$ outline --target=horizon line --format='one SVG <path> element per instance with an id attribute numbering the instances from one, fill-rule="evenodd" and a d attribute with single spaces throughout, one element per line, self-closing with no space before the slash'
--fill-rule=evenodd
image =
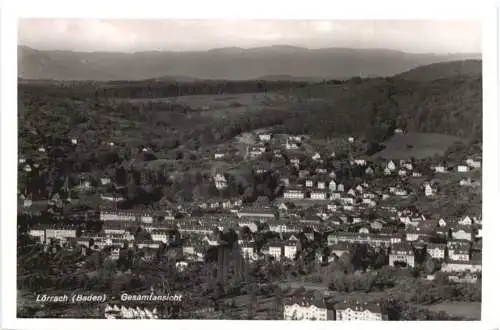
<path id="1" fill-rule="evenodd" d="M 24 44 L 18 44 L 17 48 L 28 48 L 35 51 L 44 52 L 61 52 L 84 53 L 90 53 L 125 54 L 155 53 L 203 53 L 216 51 L 231 50 L 247 51 L 261 49 L 282 47 L 293 48 L 308 51 L 333 50 L 342 50 L 367 51 L 372 50 L 395 52 L 406 54 L 427 55 L 450 55 L 454 54 L 459 55 L 459 54 L 466 55 L 480 55 L 482 59 L 482 51 L 478 52 L 408 52 L 391 48 L 365 48 L 343 47 L 328 47 L 312 48 L 288 44 L 277 44 L 266 46 L 260 46 L 244 48 L 244 47 L 229 46 L 205 49 L 206 50 L 174 50 L 156 49 L 136 51 L 120 51 L 98 50 L 89 50 L 91 51 L 68 49 L 43 49 L 37 48 Z"/>

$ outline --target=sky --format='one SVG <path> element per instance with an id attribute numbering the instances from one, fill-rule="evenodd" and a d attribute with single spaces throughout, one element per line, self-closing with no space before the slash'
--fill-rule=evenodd
<path id="1" fill-rule="evenodd" d="M 18 44 L 42 50 L 105 51 L 129 52 L 155 50 L 179 51 L 196 50 L 204 50 L 226 47 L 236 47 L 247 48 L 276 45 L 291 45 L 312 48 L 343 47 L 350 48 L 385 48 L 414 53 L 481 53 L 481 21 L 437 20 L 245 20 L 190 20 L 172 19 L 168 20 L 94 19 L 20 19 L 18 27 Z"/>

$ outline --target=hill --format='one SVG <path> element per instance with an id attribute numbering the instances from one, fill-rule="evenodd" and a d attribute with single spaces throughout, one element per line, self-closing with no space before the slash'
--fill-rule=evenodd
<path id="1" fill-rule="evenodd" d="M 431 133 L 410 133 L 403 134 L 396 134 L 383 143 L 386 148 L 374 155 L 376 156 L 389 159 L 408 159 L 412 157 L 418 159 L 431 157 L 437 154 L 444 154 L 444 152 L 456 142 L 463 142 L 463 140 L 456 137 L 443 134 Z"/>
<path id="2" fill-rule="evenodd" d="M 423 65 L 445 61 L 479 58 L 479 54 L 452 54 L 448 55 L 426 54 L 413 54 L 383 49 L 351 49 L 337 48 L 309 49 L 284 45 L 246 49 L 236 48 L 226 48 L 194 52 L 170 52 L 164 51 L 128 53 L 98 52 L 42 51 L 23 46 L 18 46 L 18 67 L 19 77 L 27 79 L 88 80 L 104 81 L 109 80 L 142 80 L 160 77 L 190 77 L 190 79 L 237 80 L 255 79 L 259 77 L 274 76 L 308 77 L 319 80 L 330 79 L 342 79 L 346 77 L 361 76 L 367 77 L 378 76 L 390 76 Z"/>
<path id="3" fill-rule="evenodd" d="M 461 77 L 468 76 L 477 77 L 482 75 L 482 60 L 466 60 L 462 61 L 455 61 L 439 63 L 435 63 L 419 67 L 402 73 L 395 76 L 398 78 L 415 81 L 429 81 L 452 77 Z"/>

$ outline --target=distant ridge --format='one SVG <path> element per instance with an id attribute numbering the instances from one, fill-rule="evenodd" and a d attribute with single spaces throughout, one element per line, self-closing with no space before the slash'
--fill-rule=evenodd
<path id="1" fill-rule="evenodd" d="M 463 61 L 454 61 L 438 63 L 435 63 L 418 67 L 397 75 L 396 77 L 408 80 L 419 81 L 429 81 L 446 78 L 454 77 L 482 76 L 482 60 L 465 60 Z"/>
<path id="2" fill-rule="evenodd" d="M 246 49 L 234 47 L 213 49 L 208 51 L 173 52 L 169 51 L 152 51 L 132 53 L 102 52 L 44 51 L 24 46 L 18 46 L 18 70 L 20 78 L 35 79 L 115 81 L 158 79 L 162 80 L 191 81 L 199 79 L 210 80 L 249 80 L 264 77 L 271 79 L 278 77 L 290 77 L 296 80 L 305 78 L 309 80 L 340 79 L 356 76 L 372 77 L 377 76 L 391 76 L 424 65 L 440 62 L 481 58 L 480 54 L 412 54 L 386 49 L 359 49 L 337 48 L 310 49 L 286 45 L 277 45 L 269 47 L 261 47 Z"/>

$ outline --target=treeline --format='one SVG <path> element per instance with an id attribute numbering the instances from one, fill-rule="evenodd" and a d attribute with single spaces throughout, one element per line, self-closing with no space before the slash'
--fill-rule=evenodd
<path id="1" fill-rule="evenodd" d="M 305 86 L 309 83 L 304 82 L 282 81 L 248 80 L 250 81 L 207 81 L 185 82 L 166 82 L 151 80 L 144 81 L 123 81 L 102 83 L 98 82 L 47 82 L 43 84 L 39 83 L 24 83 L 19 85 L 19 92 L 30 94 L 43 94 L 52 96 L 73 98 L 159 98 L 203 94 L 224 94 L 247 93 L 257 93 L 281 90 L 288 90 L 291 88 L 300 88 Z"/>

